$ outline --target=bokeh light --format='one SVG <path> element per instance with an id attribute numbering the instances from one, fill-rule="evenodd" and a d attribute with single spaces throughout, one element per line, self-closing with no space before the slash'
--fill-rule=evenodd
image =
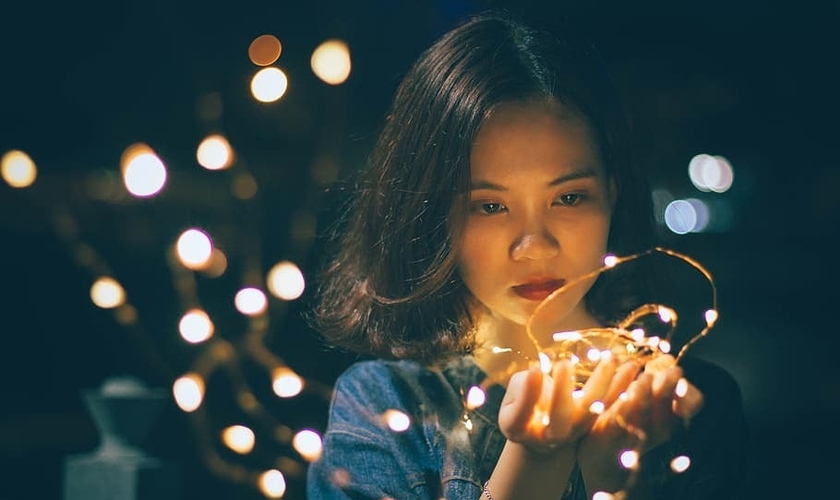
<path id="1" fill-rule="evenodd" d="M 167 177 L 167 171 L 163 162 L 155 152 L 147 145 L 141 143 L 137 143 L 126 148 L 121 159 L 121 170 L 124 184 L 129 193 L 137 197 L 148 197 L 158 194 L 165 185 Z"/>
<path id="2" fill-rule="evenodd" d="M 240 290 L 236 293 L 234 301 L 236 309 L 241 313 L 250 316 L 258 315 L 265 311 L 267 307 L 267 298 L 263 291 L 253 287 L 247 287 Z"/>
<path id="3" fill-rule="evenodd" d="M 288 79 L 285 73 L 280 69 L 276 67 L 266 67 L 257 71 L 252 78 L 251 83 L 251 92 L 253 97 L 257 100 L 264 103 L 269 103 L 277 101 L 286 93 L 288 85 Z"/>
<path id="4" fill-rule="evenodd" d="M 37 176 L 37 168 L 33 160 L 25 152 L 18 150 L 11 150 L 4 154 L 0 160 L 0 174 L 8 185 L 15 188 L 24 188 L 33 184 Z"/>
<path id="5" fill-rule="evenodd" d="M 193 344 L 204 342 L 212 336 L 214 332 L 214 325 L 207 313 L 203 310 L 195 308 L 188 311 L 184 314 L 179 322 L 179 332 L 182 338 L 186 341 Z"/>
<path id="6" fill-rule="evenodd" d="M 99 307 L 106 309 L 110 309 L 118 307 L 125 303 L 126 295 L 125 291 L 121 284 L 113 278 L 105 276 L 97 279 L 92 285 L 90 291 L 90 296 L 93 303 Z"/>
<path id="7" fill-rule="evenodd" d="M 189 373 L 180 377 L 173 383 L 172 392 L 177 405 L 183 412 L 192 412 L 199 408 L 203 401 L 205 389 L 204 379 L 198 373 Z"/>
<path id="8" fill-rule="evenodd" d="M 212 255 L 213 247 L 212 241 L 209 235 L 203 230 L 196 228 L 192 228 L 182 232 L 177 241 L 176 246 L 177 255 L 181 263 L 186 267 L 190 269 L 200 269 L 205 267 L 209 264 Z"/>
<path id="9" fill-rule="evenodd" d="M 305 429 L 296 433 L 292 440 L 293 447 L 303 458 L 309 462 L 316 460 L 320 457 L 322 450 L 322 438 L 318 433 L 310 429 Z"/>
<path id="10" fill-rule="evenodd" d="M 705 192 L 712 191 L 718 193 L 722 193 L 730 189 L 732 185 L 734 177 L 733 169 L 729 161 L 724 157 L 718 155 L 714 156 L 707 154 L 697 154 L 690 160 L 688 168 L 689 177 L 693 185 L 699 190 Z"/>
<path id="11" fill-rule="evenodd" d="M 259 475 L 258 486 L 261 492 L 268 498 L 280 498 L 285 494 L 286 488 L 286 482 L 285 477 L 282 472 L 276 469 L 271 469 Z"/>
<path id="12" fill-rule="evenodd" d="M 233 160 L 233 153 L 232 148 L 226 137 L 220 134 L 212 134 L 203 139 L 199 145 L 196 152 L 196 157 L 199 165 L 209 170 L 220 170 L 228 168 L 231 164 Z"/>
<path id="13" fill-rule="evenodd" d="M 298 266 L 292 262 L 288 261 L 281 261 L 272 267 L 267 276 L 267 286 L 270 292 L 277 298 L 288 301 L 294 300 L 300 297 L 304 291 L 305 287 L 305 280 L 302 272 Z"/>
<path id="14" fill-rule="evenodd" d="M 345 82 L 349 76 L 352 67 L 349 47 L 343 40 L 331 39 L 323 42 L 313 51 L 310 62 L 312 70 L 316 76 L 326 83 L 333 85 L 337 85 Z"/>
<path id="15" fill-rule="evenodd" d="M 280 57 L 282 49 L 282 45 L 278 38 L 271 34 L 264 34 L 255 38 L 248 47 L 248 55 L 251 62 L 258 66 L 268 66 L 276 62 Z"/>
<path id="16" fill-rule="evenodd" d="M 289 398 L 297 395 L 303 390 L 304 382 L 302 378 L 289 368 L 284 366 L 273 369 L 272 376 L 272 387 L 275 394 L 282 398 Z"/>
<path id="17" fill-rule="evenodd" d="M 255 434 L 249 427 L 242 425 L 232 425 L 225 428 L 222 432 L 222 440 L 227 447 L 233 451 L 240 454 L 247 454 L 251 452 L 255 445 Z"/>

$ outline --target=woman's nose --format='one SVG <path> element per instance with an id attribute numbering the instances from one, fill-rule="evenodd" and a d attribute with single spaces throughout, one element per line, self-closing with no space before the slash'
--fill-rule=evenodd
<path id="1" fill-rule="evenodd" d="M 542 226 L 525 232 L 518 237 L 511 245 L 510 253 L 512 260 L 534 260 L 547 259 L 555 256 L 559 251 L 559 242 L 546 227 Z"/>

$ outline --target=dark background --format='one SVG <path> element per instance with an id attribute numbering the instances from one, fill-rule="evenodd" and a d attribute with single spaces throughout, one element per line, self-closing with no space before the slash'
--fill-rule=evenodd
<path id="1" fill-rule="evenodd" d="M 218 314 L 217 335 L 235 341 L 243 327 L 229 310 L 232 294 L 250 264 L 267 268 L 279 259 L 293 259 L 309 274 L 322 253 L 318 241 L 297 237 L 292 221 L 302 214 L 324 226 L 338 203 L 310 173 L 318 166 L 333 165 L 341 175 L 362 165 L 400 76 L 423 48 L 464 15 L 487 6 L 505 6 L 549 27 L 556 16 L 569 15 L 588 35 L 606 58 L 631 115 L 640 159 L 650 168 L 656 186 L 680 196 L 700 196 L 730 208 L 732 218 L 726 231 L 666 236 L 666 244 L 698 259 L 713 272 L 719 291 L 721 319 L 717 327 L 693 351 L 725 366 L 740 382 L 753 437 L 750 478 L 755 498 L 804 497 L 834 489 L 831 475 L 838 465 L 836 426 L 840 384 L 835 356 L 837 271 L 834 242 L 840 214 L 837 160 L 837 2 L 723 2 L 607 1 L 573 2 L 429 1 L 200 2 L 155 0 L 142 3 L 30 3 L 0 8 L 0 151 L 24 149 L 39 166 L 39 178 L 31 189 L 0 188 L 0 499 L 60 499 L 63 460 L 95 449 L 99 439 L 79 391 L 97 387 L 109 376 L 127 374 L 164 389 L 198 357 L 199 348 L 182 344 L 174 327 L 181 309 L 165 259 L 165 249 L 183 228 L 196 223 L 210 228 L 232 257 L 228 277 L 198 282 L 205 305 Z M 216 440 L 215 431 L 195 432 L 191 422 L 171 404 L 149 437 L 149 452 L 182 463 L 187 498 L 262 498 L 251 488 L 210 474 L 200 459 L 200 439 Z M 311 284 L 302 298 L 286 305 L 273 298 L 266 347 L 315 384 L 329 384 L 352 357 L 325 349 L 299 317 L 311 295 Z M 54 228 L 56 213 L 74 218 L 81 237 L 121 279 L 139 313 L 139 324 L 127 329 L 89 301 L 90 270 L 80 266 Z M 136 140 L 151 144 L 170 168 L 170 180 L 161 196 L 141 201 L 102 192 L 119 174 L 119 155 Z M 278 63 L 291 79 L 287 95 L 275 104 L 258 104 L 248 94 L 248 82 L 255 68 L 246 57 L 250 40 L 266 32 L 278 36 L 284 48 Z M 209 173 L 198 167 L 193 151 L 202 137 L 217 130 L 225 133 L 238 152 L 233 172 L 249 170 L 261 185 L 259 197 L 240 203 L 227 195 L 228 173 Z M 244 357 L 242 368 L 278 419 L 293 428 L 324 428 L 325 401 L 273 403 L 264 375 Z M 309 55 L 321 40 L 336 37 L 349 42 L 354 67 L 347 83 L 334 87 L 319 82 L 309 70 Z M 697 152 L 727 156 L 736 172 L 733 188 L 722 195 L 697 193 L 686 176 L 688 160 Z M 289 450 L 280 445 L 259 447 L 242 464 L 264 468 Z M 241 421 L 237 406 L 221 399 L 211 408 L 215 423 Z M 224 112 L 210 121 L 198 112 L 207 94 L 220 99 Z M 290 474 L 287 498 L 303 498 L 301 477 Z M 208 386 L 224 393 L 228 383 L 222 375 Z"/>

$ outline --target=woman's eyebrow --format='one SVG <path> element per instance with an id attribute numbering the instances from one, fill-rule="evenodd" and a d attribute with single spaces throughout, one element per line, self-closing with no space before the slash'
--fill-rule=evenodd
<path id="1" fill-rule="evenodd" d="M 554 187 L 570 181 L 579 179 L 597 177 L 598 173 L 594 167 L 587 166 L 563 175 L 549 182 L 546 186 Z M 509 190 L 506 186 L 488 181 L 484 180 L 478 180 L 471 183 L 470 188 L 472 190 L 482 190 L 505 191 Z"/>

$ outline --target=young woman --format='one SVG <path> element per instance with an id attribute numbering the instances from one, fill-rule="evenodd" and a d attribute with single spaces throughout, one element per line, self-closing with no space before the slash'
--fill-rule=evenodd
<path id="1" fill-rule="evenodd" d="M 329 343 L 372 358 L 355 363 L 337 379 L 321 456 L 308 470 L 309 499 L 585 499 L 601 491 L 631 498 L 724 498 L 737 495 L 744 469 L 745 427 L 738 385 L 722 368 L 687 357 L 653 372 L 636 361 L 605 357 L 577 392 L 570 361 L 556 361 L 549 373 L 536 366 L 539 345 L 551 344 L 550 333 L 613 325 L 646 298 L 643 274 L 615 270 L 572 286 L 572 280 L 601 267 L 605 254 L 628 255 L 653 245 L 650 195 L 642 176 L 634 170 L 620 108 L 596 54 L 584 45 L 533 29 L 503 14 L 485 13 L 456 26 L 420 56 L 402 81 L 373 154 L 335 233 L 335 252 L 323 274 L 313 323 Z M 550 330 L 533 333 L 525 328 L 538 305 L 554 292 L 552 307 L 557 319 Z M 618 457 L 629 448 L 642 450 L 638 463 L 621 465 Z M 688 456 L 692 465 L 682 473 L 673 472 L 670 461 L 676 456 Z M 468 401 L 474 387 L 483 388 L 484 404 Z M 593 403 L 603 404 L 603 412 L 592 411 Z M 681 379 L 690 383 L 677 392 Z"/>

